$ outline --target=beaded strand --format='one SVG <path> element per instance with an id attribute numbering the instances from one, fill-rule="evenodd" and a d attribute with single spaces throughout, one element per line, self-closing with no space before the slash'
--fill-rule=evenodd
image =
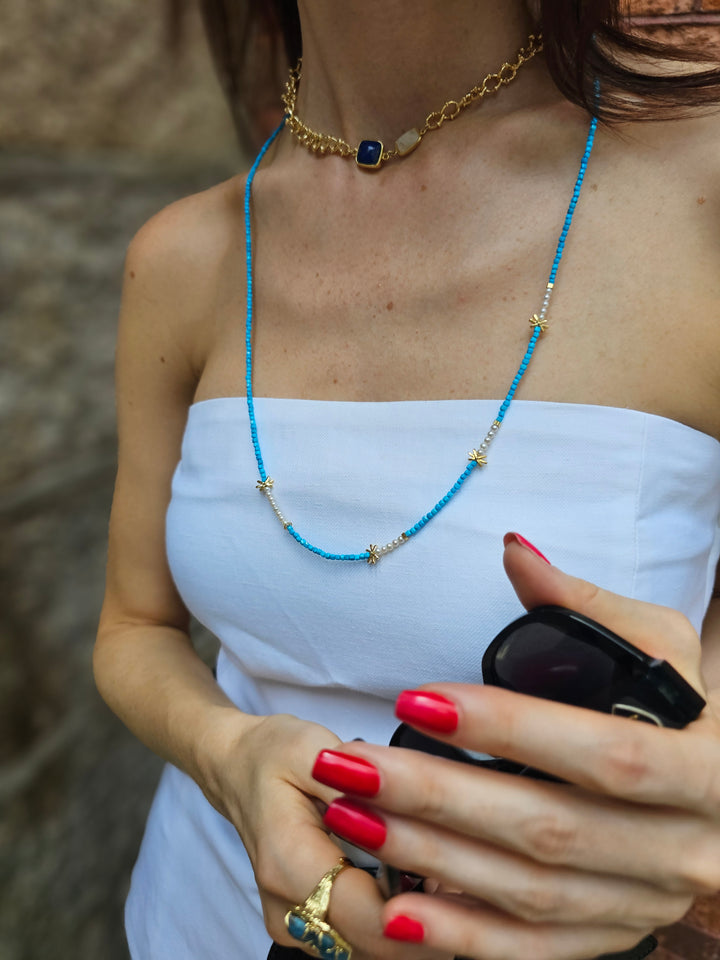
<path id="1" fill-rule="evenodd" d="M 324 559 L 343 561 L 364 561 L 369 564 L 376 564 L 380 558 L 405 543 L 431 521 L 459 491 L 474 471 L 487 465 L 487 452 L 501 425 L 530 362 L 540 336 L 549 327 L 546 318 L 558 270 L 583 183 L 597 128 L 597 118 L 592 117 L 578 174 L 557 246 L 539 314 L 535 314 L 529 321 L 532 331 L 528 345 L 517 372 L 492 424 L 482 442 L 468 454 L 468 464 L 448 492 L 412 526 L 384 545 L 371 544 L 364 552 L 341 554 L 329 552 L 314 545 L 301 536 L 282 512 L 274 496 L 274 480 L 267 475 L 260 446 L 252 389 L 253 276 L 251 214 L 251 189 L 255 174 L 265 154 L 285 125 L 286 117 L 264 144 L 250 170 L 245 185 L 244 208 L 246 247 L 246 394 L 251 436 L 260 478 L 257 482 L 257 488 L 268 500 L 274 512 L 285 529 L 300 545 Z"/>

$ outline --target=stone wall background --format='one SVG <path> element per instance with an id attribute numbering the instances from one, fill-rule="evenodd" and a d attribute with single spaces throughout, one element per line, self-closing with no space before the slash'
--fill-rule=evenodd
<path id="1" fill-rule="evenodd" d="M 0 313 L 4 346 L 0 367 L 0 519 L 0 578 L 5 586 L 0 627 L 0 960 L 127 960 L 121 913 L 129 876 L 160 765 L 109 713 L 94 690 L 90 667 L 92 646 L 102 597 L 107 525 L 115 467 L 114 409 L 112 391 L 113 350 L 124 250 L 137 228 L 164 204 L 232 175 L 243 163 L 193 9 L 188 11 L 184 41 L 175 57 L 169 54 L 167 25 L 161 5 L 131 0 L 107 0 L 74 7 L 58 0 L 28 0 L 4 6 L 0 36 L 0 267 Z M 635 10 L 653 30 L 719 30 L 720 0 L 638 1 Z M 195 633 L 204 656 L 212 657 L 213 640 Z M 691 960 L 676 944 L 668 958 Z"/>
<path id="2" fill-rule="evenodd" d="M 4 348 L 0 366 L 0 518 L 0 578 L 4 585 L 0 628 L 0 960 L 126 960 L 121 906 L 161 762 L 127 733 L 98 697 L 91 677 L 91 652 L 102 598 L 108 517 L 115 471 L 113 368 L 115 332 L 125 247 L 138 228 L 163 205 L 231 176 L 242 164 L 227 111 L 206 52 L 199 19 L 191 11 L 186 22 L 186 41 L 173 59 L 162 5 L 130 0 L 74 5 L 52 0 L 5 4 L 0 31 L 0 258 L 0 313 Z M 213 643 L 201 637 L 209 657 Z"/>

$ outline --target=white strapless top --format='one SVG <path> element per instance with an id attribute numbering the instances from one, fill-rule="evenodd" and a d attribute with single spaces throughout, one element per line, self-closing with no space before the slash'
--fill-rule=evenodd
<path id="1" fill-rule="evenodd" d="M 172 575 L 187 607 L 221 642 L 217 681 L 240 709 L 259 714 L 287 712 L 326 725 L 343 739 L 360 738 L 385 744 L 394 728 L 393 701 L 399 690 L 430 681 L 480 682 L 482 653 L 497 631 L 523 611 L 502 569 L 502 535 L 510 529 L 524 534 L 560 568 L 624 595 L 683 610 L 699 630 L 711 594 L 720 545 L 720 443 L 708 435 L 660 416 L 610 407 L 515 400 L 488 455 L 488 466 L 474 472 L 457 496 L 419 534 L 375 565 L 325 560 L 300 547 L 282 527 L 256 485 L 258 475 L 244 398 L 218 398 L 191 405 L 167 515 L 167 553 Z M 354 554 L 394 539 L 411 526 L 452 486 L 496 415 L 497 401 L 464 400 L 369 403 L 257 398 L 256 415 L 265 463 L 279 506 L 301 536 L 327 551 Z M 247 857 L 233 828 L 209 806 L 192 780 L 168 766 L 154 802 L 127 905 L 127 929 L 133 960 L 264 960 L 269 947 Z"/>

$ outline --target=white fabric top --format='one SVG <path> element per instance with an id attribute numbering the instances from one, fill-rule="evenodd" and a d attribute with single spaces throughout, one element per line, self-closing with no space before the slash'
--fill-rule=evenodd
<path id="1" fill-rule="evenodd" d="M 265 498 L 254 488 L 258 476 L 244 398 L 218 398 L 191 406 L 167 515 L 167 553 L 173 577 L 188 609 L 221 640 L 217 681 L 241 710 L 261 714 L 284 712 L 321 723 L 342 737 L 386 743 L 395 727 L 393 704 L 398 691 L 431 681 L 481 682 L 481 655 L 498 630 L 523 611 L 502 570 L 502 535 L 509 530 L 519 530 L 562 569 L 619 593 L 683 610 L 699 630 L 710 597 L 720 548 L 720 444 L 710 436 L 656 415 L 609 407 L 515 400 L 489 453 L 487 467 L 475 472 L 450 504 L 415 537 L 376 564 L 327 561 L 303 549 L 283 529 Z M 372 403 L 256 399 L 256 414 L 265 464 L 278 505 L 301 535 L 326 551 L 357 553 L 392 540 L 415 523 L 455 482 L 496 415 L 497 401 L 463 400 Z M 154 801 L 125 912 L 132 960 L 265 960 L 269 946 L 248 859 L 233 827 L 213 810 L 190 778 L 168 765 Z"/>

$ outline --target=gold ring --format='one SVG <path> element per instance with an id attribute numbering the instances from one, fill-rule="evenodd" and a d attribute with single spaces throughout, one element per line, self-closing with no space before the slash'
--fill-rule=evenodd
<path id="1" fill-rule="evenodd" d="M 338 863 L 322 877 L 310 895 L 303 904 L 292 907 L 285 916 L 285 924 L 291 936 L 302 943 L 312 955 L 327 960 L 351 960 L 352 948 L 337 931 L 326 922 L 325 918 L 327 914 L 332 886 L 338 875 L 345 869 L 354 865 L 348 858 L 342 857 Z"/>

